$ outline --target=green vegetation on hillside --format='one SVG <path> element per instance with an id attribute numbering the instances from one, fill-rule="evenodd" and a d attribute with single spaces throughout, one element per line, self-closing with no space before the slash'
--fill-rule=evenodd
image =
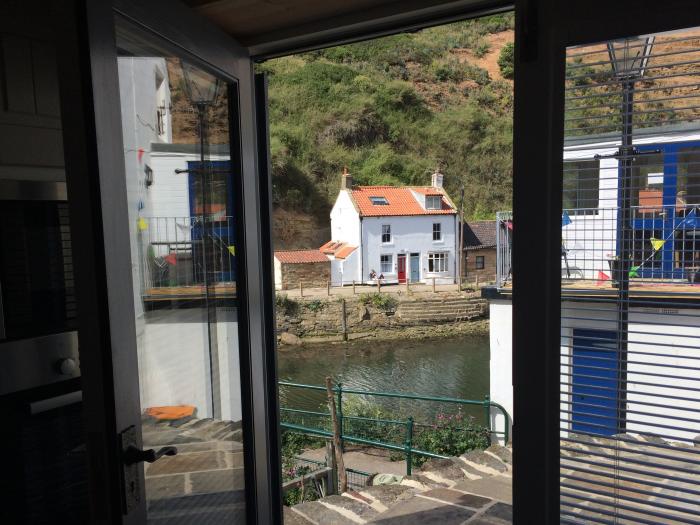
<path id="1" fill-rule="evenodd" d="M 468 217 L 481 218 L 492 217 L 496 210 L 509 208 L 511 199 L 512 83 L 491 78 L 488 71 L 476 65 L 477 59 L 500 49 L 490 49 L 489 36 L 513 28 L 513 15 L 499 15 L 483 19 L 461 22 L 408 34 L 404 34 L 272 60 L 260 65 L 269 75 L 270 123 L 274 204 L 325 218 L 338 192 L 341 170 L 346 165 L 354 177 L 355 184 L 426 185 L 435 166 L 440 165 L 448 192 L 458 201 L 460 186 L 465 187 L 465 212 Z"/>

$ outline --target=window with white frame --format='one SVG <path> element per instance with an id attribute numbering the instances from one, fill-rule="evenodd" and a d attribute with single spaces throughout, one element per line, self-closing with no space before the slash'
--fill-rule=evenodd
<path id="1" fill-rule="evenodd" d="M 432 237 L 433 241 L 440 241 L 442 240 L 441 227 L 441 223 L 433 223 L 432 230 Z"/>
<path id="2" fill-rule="evenodd" d="M 448 271 L 448 252 L 432 252 L 428 254 L 428 271 L 432 273 L 440 273 Z"/>
<path id="3" fill-rule="evenodd" d="M 381 242 L 384 243 L 391 243 L 391 225 L 382 225 L 382 229 Z"/>
<path id="4" fill-rule="evenodd" d="M 425 200 L 426 204 L 426 210 L 440 210 L 442 207 L 442 197 L 439 195 L 428 195 Z"/>
<path id="5" fill-rule="evenodd" d="M 475 269 L 479 270 L 484 269 L 485 269 L 485 256 L 476 256 L 475 261 Z"/>
<path id="6" fill-rule="evenodd" d="M 393 256 L 390 254 L 380 255 L 380 271 L 382 274 L 393 273 Z"/>

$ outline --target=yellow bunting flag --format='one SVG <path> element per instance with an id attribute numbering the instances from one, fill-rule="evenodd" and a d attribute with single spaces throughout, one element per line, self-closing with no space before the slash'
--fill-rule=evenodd
<path id="1" fill-rule="evenodd" d="M 655 252 L 656 251 L 660 250 L 664 245 L 666 240 L 661 239 L 652 238 L 651 237 L 650 242 Z"/>
<path id="2" fill-rule="evenodd" d="M 227 248 L 230 254 L 234 256 L 235 256 L 235 246 L 228 246 Z"/>
<path id="3" fill-rule="evenodd" d="M 147 230 L 148 226 L 147 222 L 144 218 L 140 217 L 137 222 L 137 227 L 139 231 L 143 231 Z"/>

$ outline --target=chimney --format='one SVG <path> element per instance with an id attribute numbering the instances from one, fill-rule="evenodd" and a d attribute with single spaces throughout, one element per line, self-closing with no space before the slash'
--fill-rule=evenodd
<path id="1" fill-rule="evenodd" d="M 352 176 L 348 171 L 347 167 L 344 167 L 341 180 L 341 190 L 351 190 L 353 185 L 353 180 Z"/>
<path id="2" fill-rule="evenodd" d="M 439 170 L 439 168 L 436 168 L 434 173 L 432 174 L 431 181 L 431 186 L 435 188 L 442 188 L 443 186 L 443 182 L 444 176 Z"/>

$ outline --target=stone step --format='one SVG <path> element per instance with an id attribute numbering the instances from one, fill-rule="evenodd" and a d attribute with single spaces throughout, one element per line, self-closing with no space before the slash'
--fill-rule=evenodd
<path id="1" fill-rule="evenodd" d="M 358 523 L 334 510 L 324 505 L 319 501 L 312 501 L 310 502 L 304 502 L 294 506 L 294 511 L 306 519 L 317 524 L 330 525 L 354 525 Z"/>
<path id="2" fill-rule="evenodd" d="M 485 477 L 475 480 L 471 480 L 465 479 L 458 482 L 452 487 L 453 489 L 484 497 L 488 497 L 498 501 L 510 504 L 512 501 L 512 477 L 504 476 L 493 476 Z"/>

